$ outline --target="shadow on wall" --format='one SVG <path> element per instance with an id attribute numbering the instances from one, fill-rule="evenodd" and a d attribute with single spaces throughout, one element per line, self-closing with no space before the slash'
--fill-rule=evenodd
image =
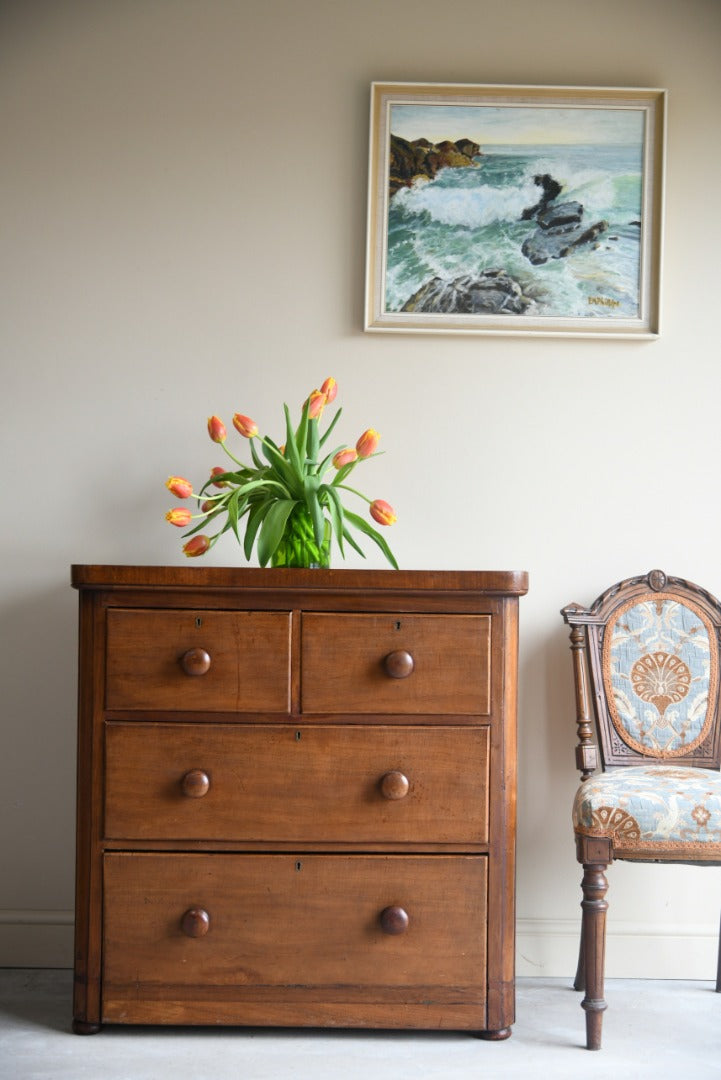
<path id="1" fill-rule="evenodd" d="M 73 906 L 77 667 L 77 601 L 69 582 L 34 591 L 31 583 L 20 598 L 0 608 L 1 655 L 0 678 L 3 688 L 3 797 L 0 811 L 4 872 L 0 885 L 0 907 L 63 908 Z"/>

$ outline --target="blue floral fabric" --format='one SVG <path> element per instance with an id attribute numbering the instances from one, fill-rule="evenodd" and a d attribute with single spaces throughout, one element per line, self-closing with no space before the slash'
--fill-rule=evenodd
<path id="1" fill-rule="evenodd" d="M 603 669 L 610 716 L 621 739 L 639 753 L 662 758 L 671 758 L 689 754 L 707 737 L 710 728 L 718 678 L 713 628 L 701 611 L 681 603 L 667 594 L 657 594 L 628 602 L 608 624 L 604 644 Z"/>
<path id="2" fill-rule="evenodd" d="M 578 788 L 573 809 L 574 831 L 579 835 L 608 837 L 612 840 L 615 853 L 622 858 L 625 852 L 638 857 L 681 859 L 685 856 L 691 861 L 721 861 L 721 775 L 716 771 L 662 764 L 614 769 L 590 778 Z"/>

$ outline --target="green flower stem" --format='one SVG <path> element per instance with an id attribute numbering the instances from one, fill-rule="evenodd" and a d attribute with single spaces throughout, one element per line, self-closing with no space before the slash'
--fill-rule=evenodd
<path id="1" fill-rule="evenodd" d="M 343 490 L 345 490 L 356 495 L 365 501 L 368 505 L 372 504 L 373 500 L 369 498 L 362 493 L 355 489 L 347 485 L 343 484 L 338 484 L 337 487 Z"/>
<path id="2" fill-rule="evenodd" d="M 247 466 L 232 454 L 232 452 L 227 448 L 225 440 L 220 444 L 227 455 L 239 466 L 243 469 L 247 469 Z"/>

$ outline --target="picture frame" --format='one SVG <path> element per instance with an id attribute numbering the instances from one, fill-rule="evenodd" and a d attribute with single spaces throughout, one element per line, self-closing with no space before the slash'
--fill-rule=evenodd
<path id="1" fill-rule="evenodd" d="M 371 86 L 365 315 L 364 330 L 386 332 L 543 335 L 650 339 L 659 336 L 665 155 L 666 91 L 662 89 L 522 86 L 375 82 Z"/>

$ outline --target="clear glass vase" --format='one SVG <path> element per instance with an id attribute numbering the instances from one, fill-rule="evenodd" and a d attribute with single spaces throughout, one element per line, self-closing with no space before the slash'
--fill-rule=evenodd
<path id="1" fill-rule="evenodd" d="M 326 568 L 330 567 L 330 555 L 331 533 L 330 523 L 326 520 L 323 544 L 318 546 L 315 539 L 312 520 L 307 508 L 298 504 L 290 514 L 281 540 L 276 550 L 271 557 L 271 567 Z"/>

